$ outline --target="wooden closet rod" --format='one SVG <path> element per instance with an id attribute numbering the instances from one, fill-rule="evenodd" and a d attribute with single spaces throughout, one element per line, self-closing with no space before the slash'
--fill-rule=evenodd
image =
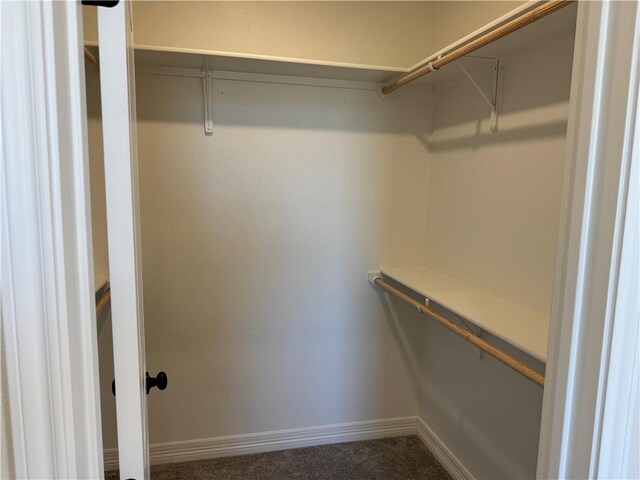
<path id="1" fill-rule="evenodd" d="M 99 63 L 95 56 L 85 47 L 84 48 L 84 56 L 88 61 L 94 65 L 99 68 Z"/>
<path id="2" fill-rule="evenodd" d="M 96 306 L 96 317 L 98 318 L 110 305 L 110 286 L 108 281 L 96 292 L 95 298 Z"/>
<path id="3" fill-rule="evenodd" d="M 529 380 L 544 388 L 544 376 L 524 364 L 471 332 L 461 327 L 450 320 L 410 297 L 383 280 L 381 277 L 376 277 L 374 283 L 403 301 L 417 309 L 423 314 L 428 316 L 453 332 L 519 373 Z"/>
<path id="4" fill-rule="evenodd" d="M 455 49 L 431 62 L 421 66 L 392 83 L 382 88 L 382 94 L 388 94 L 399 88 L 468 54 L 533 22 L 574 2 L 576 0 L 548 0 L 523 14 L 494 29 L 482 35 L 476 39 Z"/>

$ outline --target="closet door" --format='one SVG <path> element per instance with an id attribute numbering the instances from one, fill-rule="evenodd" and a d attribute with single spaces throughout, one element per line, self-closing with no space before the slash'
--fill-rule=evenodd
<path id="1" fill-rule="evenodd" d="M 120 478 L 140 480 L 149 478 L 146 391 L 142 283 L 138 197 L 135 92 L 131 3 L 121 0 L 114 8 L 97 7 L 100 44 L 100 69 L 108 238 L 116 397 L 118 443 Z"/>

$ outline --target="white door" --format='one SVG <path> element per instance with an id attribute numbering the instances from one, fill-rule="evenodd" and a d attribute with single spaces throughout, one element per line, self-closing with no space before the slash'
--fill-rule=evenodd
<path id="1" fill-rule="evenodd" d="M 98 19 L 100 46 L 100 69 L 107 219 L 116 394 L 118 445 L 120 478 L 140 480 L 149 478 L 144 336 L 140 232 L 139 225 L 135 90 L 131 2 L 120 1 L 114 8 L 98 7 Z"/>

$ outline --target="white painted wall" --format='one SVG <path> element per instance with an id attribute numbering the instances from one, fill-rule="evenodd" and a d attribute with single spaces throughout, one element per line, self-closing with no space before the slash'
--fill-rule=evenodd
<path id="1" fill-rule="evenodd" d="M 493 134 L 489 127 L 489 109 L 465 77 L 454 85 L 436 86 L 434 93 L 433 132 L 430 138 L 430 174 L 427 255 L 429 266 L 539 312 L 549 314 L 552 288 L 558 226 L 573 45 L 572 38 L 567 37 L 551 44 L 537 45 L 529 51 L 502 59 L 499 95 L 499 130 Z M 493 92 L 493 72 L 477 76 L 487 94 Z"/>
<path id="2" fill-rule="evenodd" d="M 279 1 L 137 1 L 133 4 L 135 40 L 137 45 L 187 48 L 374 65 L 409 67 L 441 48 L 522 4 L 522 1 L 332 1 L 283 2 Z M 97 41 L 97 28 L 94 7 L 84 7 L 85 19 L 85 38 L 89 41 Z"/>
<path id="3" fill-rule="evenodd" d="M 446 0 L 430 2 L 436 6 L 435 19 L 435 37 L 433 51 L 437 51 L 445 47 L 488 23 L 525 3 L 521 1 L 456 1 Z"/>
<path id="4" fill-rule="evenodd" d="M 214 135 L 206 138 L 202 131 L 203 106 L 200 80 L 138 75 L 139 148 L 147 352 L 147 366 L 152 373 L 165 369 L 169 376 L 169 389 L 149 396 L 150 442 L 155 443 L 412 415 L 417 411 L 417 399 L 388 323 L 365 279 L 367 268 L 384 263 L 413 264 L 424 261 L 427 158 L 422 133 L 428 130 L 428 99 L 405 94 L 384 102 L 374 92 L 227 81 L 215 81 Z M 115 437 L 105 421 L 105 448 L 113 447 Z M 112 413 L 111 392 L 103 395 L 103 411 Z M 102 358 L 108 358 L 109 341 L 101 337 Z M 102 382 L 104 391 L 112 377 Z"/>
<path id="5" fill-rule="evenodd" d="M 353 1 L 326 2 L 322 1 L 288 2 L 270 1 L 247 1 L 237 2 L 215 1 L 135 1 L 133 14 L 136 45 L 175 47 L 364 64 L 396 66 L 411 66 L 432 51 L 435 38 L 435 18 L 436 6 L 435 2 Z M 94 12 L 85 6 L 87 21 L 85 25 L 85 39 L 96 41 L 97 31 Z"/>
<path id="6" fill-rule="evenodd" d="M 366 281 L 367 268 L 384 263 L 410 264 L 424 260 L 427 159 L 421 135 L 427 128 L 428 99 L 410 98 L 382 101 L 374 92 L 228 81 L 215 81 L 214 135 L 206 138 L 202 131 L 203 106 L 200 80 L 138 75 L 139 148 L 147 352 L 149 371 L 167 370 L 170 388 L 149 398 L 150 443 L 154 443 L 411 415 L 417 410 L 417 399 L 388 323 Z"/>
<path id="7" fill-rule="evenodd" d="M 573 46 L 571 37 L 538 46 L 534 50 L 502 59 L 501 73 L 499 132 L 490 134 L 487 108 L 468 81 L 436 88 L 434 93 L 433 132 L 429 139 L 429 182 L 426 255 L 429 266 L 541 312 L 549 313 L 561 190 Z M 405 354 L 421 387 L 420 416 L 477 478 L 533 478 L 535 474 L 543 390 L 491 358 L 479 359 L 478 350 L 455 337 L 434 322 L 426 321 L 410 309 L 395 303 L 391 307 L 397 309 L 399 338 L 406 339 Z M 477 77 L 490 92 L 491 73 Z M 541 364 L 521 356 L 527 362 L 540 369 Z"/>
<path id="8" fill-rule="evenodd" d="M 150 441 L 158 443 L 379 418 L 419 414 L 477 478 L 531 478 L 535 473 L 542 390 L 488 357 L 478 361 L 478 351 L 405 306 L 379 298 L 366 282 L 364 272 L 379 265 L 428 265 L 540 311 L 548 310 L 559 201 L 572 44 L 559 42 L 539 52 L 549 57 L 547 64 L 531 53 L 503 60 L 499 133 L 489 134 L 485 106 L 466 82 L 436 88 L 435 103 L 402 89 L 384 102 L 370 92 L 226 81 L 215 81 L 214 136 L 204 137 L 201 85 L 198 79 L 137 76 L 147 356 L 149 371 L 167 370 L 170 388 L 149 398 Z M 105 448 L 115 447 L 115 419 L 110 388 L 108 318 L 100 337 Z M 480 83 L 488 87 L 489 76 L 479 76 Z"/>

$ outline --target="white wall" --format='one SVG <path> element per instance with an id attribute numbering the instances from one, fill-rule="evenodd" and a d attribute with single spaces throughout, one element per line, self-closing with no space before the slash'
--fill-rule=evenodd
<path id="1" fill-rule="evenodd" d="M 137 45 L 176 47 L 364 64 L 396 66 L 411 66 L 432 51 L 435 38 L 435 18 L 436 6 L 435 2 L 355 1 L 326 2 L 322 1 L 288 2 L 270 1 L 247 1 L 237 2 L 215 1 L 135 1 L 133 10 L 135 39 Z M 95 8 L 85 7 L 85 39 L 96 41 Z"/>
<path id="2" fill-rule="evenodd" d="M 136 44 L 140 45 L 187 48 L 374 65 L 410 67 L 430 54 L 520 5 L 523 1 L 378 1 L 306 1 L 302 2 L 258 1 L 228 2 L 224 1 L 135 1 L 134 6 L 134 27 Z M 85 38 L 90 41 L 97 41 L 95 7 L 84 7 L 85 23 Z"/>
<path id="3" fill-rule="evenodd" d="M 572 44 L 563 42 L 522 56 L 503 59 L 499 133 L 488 133 L 487 109 L 466 81 L 436 88 L 435 101 L 404 89 L 383 101 L 370 92 L 228 81 L 215 81 L 214 136 L 205 138 L 200 80 L 139 75 L 137 81 L 147 361 L 150 372 L 165 370 L 169 375 L 169 389 L 149 396 L 150 442 L 157 443 L 369 419 L 419 414 L 477 478 L 531 478 L 535 473 L 542 390 L 490 358 L 478 359 L 478 351 L 405 306 L 378 296 L 365 280 L 365 271 L 380 265 L 428 265 L 540 311 L 548 310 L 558 213 Z M 105 448 L 115 447 L 115 423 L 111 392 L 109 319 L 105 319 L 100 340 Z M 479 81 L 488 88 L 491 77 L 480 74 Z"/>
<path id="4" fill-rule="evenodd" d="M 427 128 L 428 99 L 412 98 L 383 101 L 372 91 L 228 81 L 215 81 L 214 136 L 204 137 L 201 84 L 199 80 L 139 75 L 137 89 L 147 365 L 150 371 L 167 370 L 170 388 L 149 397 L 150 440 L 154 443 L 411 415 L 417 411 L 417 398 L 388 323 L 365 277 L 368 268 L 385 263 L 413 264 L 424 260 L 427 159 L 421 135 Z"/>
<path id="5" fill-rule="evenodd" d="M 418 98 L 408 92 L 384 102 L 374 92 L 228 81 L 215 83 L 214 136 L 204 137 L 202 129 L 203 106 L 200 80 L 139 75 L 137 88 L 147 364 L 152 373 L 165 369 L 169 376 L 169 389 L 149 396 L 150 442 L 157 443 L 416 414 L 418 400 L 388 323 L 365 277 L 369 267 L 387 263 L 412 264 L 424 262 L 427 157 L 423 140 L 428 127 L 428 98 Z M 101 323 L 101 377 L 106 449 L 115 446 L 111 382 L 109 322 Z"/>
<path id="6" fill-rule="evenodd" d="M 536 45 L 535 49 L 510 58 L 502 58 L 499 97 L 499 132 L 489 131 L 488 109 L 468 81 L 437 87 L 434 93 L 433 132 L 429 139 L 429 180 L 426 265 L 541 312 L 549 314 L 562 178 L 573 46 L 571 37 L 551 43 Z M 535 474 L 543 390 L 488 356 L 480 360 L 478 350 L 433 323 L 420 318 L 413 310 L 393 302 L 391 310 L 397 309 L 399 338 L 406 338 L 405 356 L 421 386 L 420 416 L 477 478 L 533 478 Z M 491 73 L 477 76 L 489 93 L 492 81 Z M 523 355 L 516 355 L 540 370 L 542 365 Z"/>
<path id="7" fill-rule="evenodd" d="M 573 45 L 572 37 L 540 45 L 529 51 L 502 59 L 499 95 L 499 130 L 493 134 L 489 128 L 489 109 L 465 77 L 458 84 L 435 87 L 434 95 L 433 132 L 430 138 L 430 174 L 427 255 L 430 266 L 541 313 L 549 314 L 552 288 L 558 226 Z M 487 94 L 493 92 L 493 72 L 477 76 Z"/>
<path id="8" fill-rule="evenodd" d="M 523 1 L 456 1 L 446 0 L 432 2 L 436 7 L 435 37 L 433 50 L 438 51 L 448 45 L 523 4 Z"/>

